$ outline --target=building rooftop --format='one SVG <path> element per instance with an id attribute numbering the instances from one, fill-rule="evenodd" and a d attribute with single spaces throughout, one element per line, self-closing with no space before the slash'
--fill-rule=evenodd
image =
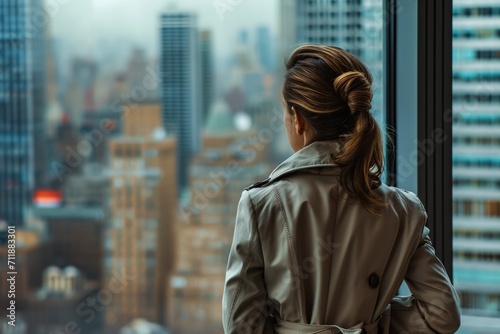
<path id="1" fill-rule="evenodd" d="M 32 207 L 31 210 L 33 215 L 40 218 L 45 219 L 76 219 L 99 220 L 103 220 L 105 216 L 105 213 L 103 209 L 99 207 L 95 207 L 77 206 L 69 205 L 56 208 L 48 208 Z"/>

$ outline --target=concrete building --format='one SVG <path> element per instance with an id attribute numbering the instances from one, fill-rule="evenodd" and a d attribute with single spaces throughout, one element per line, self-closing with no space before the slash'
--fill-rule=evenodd
<path id="1" fill-rule="evenodd" d="M 104 238 L 104 270 L 105 282 L 109 282 L 118 270 L 132 277 L 120 293 L 113 295 L 113 301 L 106 308 L 106 326 L 110 332 L 118 329 L 135 319 L 142 318 L 155 323 L 165 324 L 166 284 L 174 264 L 175 244 L 175 225 L 177 208 L 176 165 L 176 139 L 167 138 L 161 126 L 161 105 L 143 105 L 130 110 L 124 120 L 124 131 L 123 136 L 110 141 L 110 170 L 109 175 L 111 183 L 110 198 L 110 216 Z"/>
<path id="2" fill-rule="evenodd" d="M 453 4 L 453 180 L 454 214 L 453 218 L 454 238 L 454 283 L 461 297 L 463 318 L 461 333 L 500 333 L 500 148 L 500 0 L 481 1 L 455 0 Z"/>
<path id="3" fill-rule="evenodd" d="M 74 172 L 66 174 L 62 185 L 63 201 L 66 206 L 73 206 L 77 208 L 101 208 L 106 209 L 109 201 L 109 190 L 110 182 L 104 166 L 97 163 L 82 162 L 80 173 L 72 174 Z"/>
<path id="4" fill-rule="evenodd" d="M 102 333 L 103 303 L 109 295 L 99 288 L 99 282 L 94 280 L 86 280 L 85 275 L 75 267 L 70 265 L 63 268 L 52 265 L 45 268 L 42 275 L 43 283 L 38 291 L 31 293 L 27 302 L 28 307 L 20 313 L 25 320 L 30 334 L 63 333 L 71 331 L 92 334 Z"/>
<path id="5" fill-rule="evenodd" d="M 56 266 L 49 266 L 44 270 L 43 277 L 43 284 L 39 294 L 41 296 L 51 296 L 71 297 L 83 291 L 84 287 L 84 277 L 78 268 L 72 266 L 68 266 L 63 269 Z"/>
<path id="6" fill-rule="evenodd" d="M 202 151 L 194 158 L 190 169 L 191 197 L 190 204 L 180 216 L 179 228 L 179 244 L 176 270 L 170 281 L 169 292 L 168 323 L 172 333 L 220 333 L 222 329 L 221 301 L 228 255 L 232 240 L 237 207 L 240 196 L 245 187 L 268 176 L 270 169 L 267 163 L 267 147 L 249 144 L 248 138 L 257 137 L 257 133 L 253 132 L 242 133 L 236 131 L 227 110 L 216 110 L 210 116 L 204 138 Z"/>

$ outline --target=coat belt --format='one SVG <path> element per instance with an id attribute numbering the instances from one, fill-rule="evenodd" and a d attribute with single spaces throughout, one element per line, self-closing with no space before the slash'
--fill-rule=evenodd
<path id="1" fill-rule="evenodd" d="M 347 329 L 334 325 L 316 325 L 299 323 L 284 321 L 276 318 L 275 327 L 275 333 L 280 334 L 322 334 L 389 334 L 390 316 L 390 304 L 380 317 L 375 321 L 369 324 L 361 323 Z"/>

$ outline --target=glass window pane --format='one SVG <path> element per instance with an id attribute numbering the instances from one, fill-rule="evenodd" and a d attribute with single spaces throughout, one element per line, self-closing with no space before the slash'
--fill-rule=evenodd
<path id="1" fill-rule="evenodd" d="M 267 178 L 273 169 L 292 154 L 283 124 L 281 92 L 283 61 L 299 43 L 316 43 L 341 47 L 358 56 L 369 68 L 373 77 L 372 112 L 384 131 L 384 31 L 387 25 L 382 0 L 182 0 L 176 5 L 165 5 L 173 1 L 115 0 L 74 0 L 70 1 L 0 0 L 0 209 L 0 232 L 9 224 L 17 225 L 18 251 L 16 293 L 16 333 L 44 334 L 68 332 L 99 333 L 221 333 L 221 298 L 239 198 L 244 187 Z M 6 281 L 0 282 L 0 304 L 4 305 Z M 5 318 L 0 320 L 1 331 L 7 333 Z M 0 237 L 0 258 L 6 249 Z"/>

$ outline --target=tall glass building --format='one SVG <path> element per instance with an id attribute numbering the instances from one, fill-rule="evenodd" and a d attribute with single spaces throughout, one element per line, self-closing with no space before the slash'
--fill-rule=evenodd
<path id="1" fill-rule="evenodd" d="M 202 30 L 199 35 L 199 49 L 201 69 L 200 67 L 202 82 L 202 100 L 201 104 L 202 126 L 205 126 L 208 118 L 208 116 L 213 104 L 215 96 L 215 90 L 214 86 L 215 82 L 215 66 L 214 61 L 213 36 L 209 30 Z"/>
<path id="2" fill-rule="evenodd" d="M 47 21 L 41 22 L 41 18 L 46 17 L 40 6 L 41 0 L 21 0 L 17 1 L 0 1 L 0 219 L 11 225 L 23 224 L 24 218 L 23 211 L 31 201 L 31 194 L 35 184 L 35 145 L 35 140 L 41 133 L 33 130 L 43 130 L 44 90 L 44 60 L 43 43 Z"/>
<path id="3" fill-rule="evenodd" d="M 190 159 L 201 147 L 201 127 L 202 121 L 201 104 L 202 98 L 201 84 L 199 31 L 196 14 L 172 11 L 161 15 L 161 91 L 163 122 L 164 127 L 168 134 L 176 137 L 178 146 L 177 154 L 178 172 L 178 188 L 180 192 L 188 186 L 188 167 Z"/>
<path id="4" fill-rule="evenodd" d="M 463 324 L 461 333 L 500 333 L 500 327 L 500 0 L 454 0 L 453 17 L 453 175 L 454 187 L 453 191 L 454 203 L 454 283 L 461 297 L 463 316 Z"/>

